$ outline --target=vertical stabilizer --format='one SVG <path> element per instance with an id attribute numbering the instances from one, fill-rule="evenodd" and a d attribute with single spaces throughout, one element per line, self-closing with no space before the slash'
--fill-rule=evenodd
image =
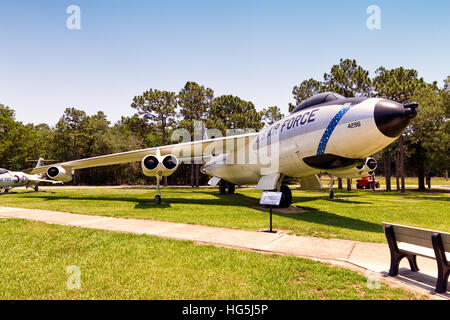
<path id="1" fill-rule="evenodd" d="M 45 165 L 45 161 L 44 158 L 40 157 L 38 161 L 35 168 L 39 168 L 44 166 Z"/>

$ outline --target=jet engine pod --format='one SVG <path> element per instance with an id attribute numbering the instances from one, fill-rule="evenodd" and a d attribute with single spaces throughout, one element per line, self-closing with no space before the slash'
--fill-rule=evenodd
<path id="1" fill-rule="evenodd" d="M 359 165 L 352 167 L 342 168 L 338 168 L 326 170 L 326 172 L 330 174 L 339 178 L 358 178 L 371 175 L 377 167 L 377 161 L 373 158 L 368 157 L 365 162 Z"/>
<path id="2" fill-rule="evenodd" d="M 68 182 L 72 180 L 72 175 L 69 171 L 68 173 L 65 168 L 58 166 L 48 168 L 46 173 L 49 178 L 53 180 L 64 182 Z"/>
<path id="3" fill-rule="evenodd" d="M 371 157 L 367 158 L 366 163 L 365 161 L 365 165 L 370 171 L 374 171 L 377 167 L 377 161 L 373 158 L 369 158 Z"/>
<path id="4" fill-rule="evenodd" d="M 164 166 L 167 170 L 172 170 L 172 173 L 178 166 L 178 160 L 172 155 L 168 155 L 164 157 L 162 162 Z"/>
<path id="5" fill-rule="evenodd" d="M 158 166 L 160 162 L 159 161 L 155 156 L 149 155 L 151 156 L 148 156 L 143 159 L 143 163 L 142 163 L 145 168 L 145 169 L 150 170 L 155 170 Z"/>
<path id="6" fill-rule="evenodd" d="M 144 157 L 142 161 L 142 168 L 144 175 L 152 177 L 153 176 L 168 176 L 172 174 L 177 168 L 179 163 L 175 156 L 171 155 L 161 156 L 147 155 L 149 156 Z"/>
<path id="7" fill-rule="evenodd" d="M 157 170 L 160 165 L 160 161 L 157 157 L 152 155 L 147 155 L 149 156 L 144 157 L 141 164 L 143 173 L 146 176 L 154 176 L 158 175 L 157 172 L 159 170 Z"/>

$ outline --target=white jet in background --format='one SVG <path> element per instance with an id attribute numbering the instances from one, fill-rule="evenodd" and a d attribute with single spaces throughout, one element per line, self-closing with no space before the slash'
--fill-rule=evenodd
<path id="1" fill-rule="evenodd" d="M 45 182 L 53 184 L 60 184 L 63 182 L 45 179 L 46 174 L 27 174 L 23 172 L 14 171 L 10 171 L 2 168 L 0 168 L 0 195 L 3 188 L 7 194 L 12 188 L 19 187 L 33 188 L 36 192 L 39 191 L 38 183 Z M 39 168 L 44 166 L 44 159 L 40 158 L 35 168 Z"/>

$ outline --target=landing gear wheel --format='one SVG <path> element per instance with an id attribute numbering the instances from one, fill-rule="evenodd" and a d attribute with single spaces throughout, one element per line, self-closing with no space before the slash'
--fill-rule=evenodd
<path id="1" fill-rule="evenodd" d="M 329 194 L 329 198 L 331 201 L 334 197 L 334 192 L 331 190 L 330 190 Z"/>
<path id="2" fill-rule="evenodd" d="M 9 191 L 9 189 L 5 189 L 4 192 L 4 193 L 8 193 Z"/>
<path id="3" fill-rule="evenodd" d="M 39 187 L 37 186 L 35 186 L 34 189 L 35 192 L 38 192 L 39 191 Z"/>
<path id="4" fill-rule="evenodd" d="M 161 196 L 160 195 L 156 195 L 155 198 L 155 204 L 161 204 Z"/>
<path id="5" fill-rule="evenodd" d="M 221 180 L 219 186 L 219 193 L 221 194 L 225 194 L 226 192 L 226 187 L 227 183 L 225 181 Z"/>
<path id="6" fill-rule="evenodd" d="M 235 192 L 235 184 L 229 183 L 228 184 L 228 194 L 234 194 Z"/>
<path id="7" fill-rule="evenodd" d="M 288 208 L 292 203 L 292 194 L 290 188 L 286 185 L 282 185 L 280 188 L 280 192 L 282 192 L 282 196 L 281 198 L 279 207 L 282 208 Z"/>

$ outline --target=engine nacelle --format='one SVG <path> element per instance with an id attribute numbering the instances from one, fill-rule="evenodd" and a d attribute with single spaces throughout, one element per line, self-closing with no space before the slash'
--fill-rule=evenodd
<path id="1" fill-rule="evenodd" d="M 72 180 L 72 176 L 71 172 L 67 172 L 65 168 L 58 166 L 54 166 L 49 168 L 48 168 L 46 173 L 49 178 L 53 180 L 64 182 L 68 182 Z"/>
<path id="2" fill-rule="evenodd" d="M 360 165 L 352 168 L 344 169 L 338 170 L 340 169 L 328 170 L 328 173 L 335 176 L 339 178 L 358 178 L 371 175 L 373 172 L 377 167 L 377 161 L 373 158 L 368 157 L 363 165 Z"/>
<path id="3" fill-rule="evenodd" d="M 144 157 L 141 163 L 143 173 L 146 176 L 152 177 L 159 176 L 159 177 L 171 175 L 177 168 L 179 164 L 178 160 L 175 156 L 171 155 L 161 156 L 149 155 Z"/>

